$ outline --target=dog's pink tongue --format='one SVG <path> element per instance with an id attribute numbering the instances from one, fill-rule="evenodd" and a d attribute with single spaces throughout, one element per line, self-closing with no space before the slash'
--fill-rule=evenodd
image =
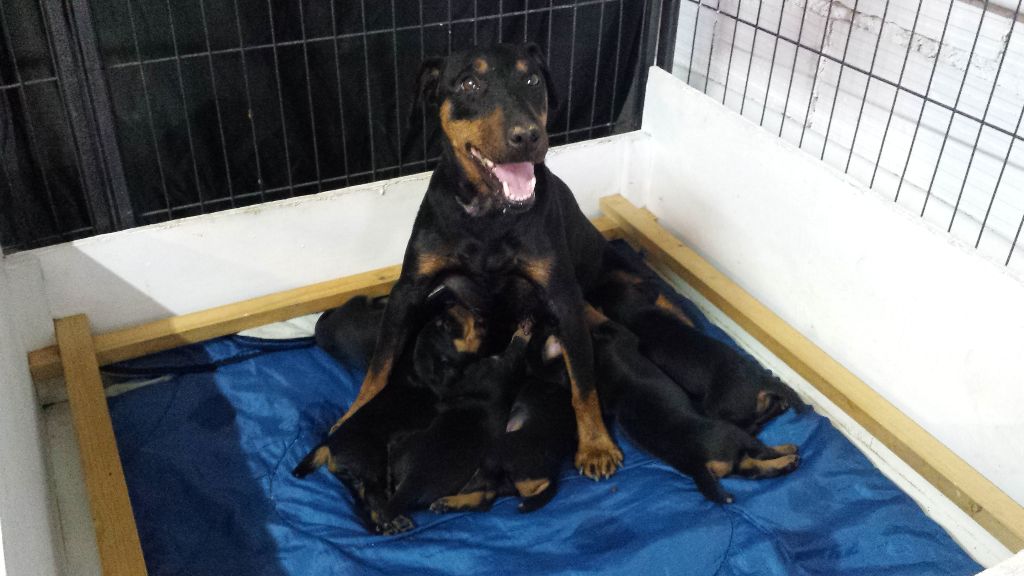
<path id="1" fill-rule="evenodd" d="M 497 164 L 492 169 L 494 174 L 503 184 L 505 194 L 512 200 L 520 201 L 529 199 L 533 194 L 536 181 L 534 175 L 534 164 L 527 162 L 519 163 Z"/>

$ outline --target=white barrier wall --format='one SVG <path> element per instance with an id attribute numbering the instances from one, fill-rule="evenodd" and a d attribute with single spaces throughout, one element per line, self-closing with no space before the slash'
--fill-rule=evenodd
<path id="1" fill-rule="evenodd" d="M 660 222 L 938 438 L 1016 500 L 1024 503 L 1024 402 L 1024 379 L 1019 363 L 1024 322 L 1024 285 L 1001 267 L 954 242 L 947 235 L 722 106 L 664 71 L 651 69 L 642 130 L 650 134 L 652 174 L 645 200 Z"/>
<path id="2" fill-rule="evenodd" d="M 5 568 L 12 576 L 21 575 L 56 576 L 57 570 L 46 475 L 41 445 L 40 412 L 25 359 L 26 351 L 17 337 L 11 322 L 8 282 L 4 269 L 0 268 L 0 529 L 2 533 L 0 556 L 0 576 Z"/>
<path id="3" fill-rule="evenodd" d="M 89 315 L 94 331 L 106 331 L 167 316 L 191 312 L 393 264 L 400 262 L 415 215 L 431 175 L 425 173 L 392 180 L 154 225 L 11 255 L 3 262 L 10 277 L 15 324 L 27 349 L 36 349 L 53 343 L 52 319 L 82 312 Z M 634 133 L 555 148 L 550 152 L 548 165 L 572 187 L 585 213 L 596 216 L 598 197 L 646 187 L 629 181 L 648 173 L 629 169 L 643 154 L 644 138 Z"/>

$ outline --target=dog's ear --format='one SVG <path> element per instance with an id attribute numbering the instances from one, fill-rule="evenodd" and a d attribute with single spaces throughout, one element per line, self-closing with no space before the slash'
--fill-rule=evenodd
<path id="1" fill-rule="evenodd" d="M 416 92 L 417 101 L 421 101 L 425 103 L 429 106 L 433 106 L 439 104 L 439 86 L 445 63 L 445 58 L 429 58 L 422 63 L 418 77 L 417 94 Z"/>
<path id="2" fill-rule="evenodd" d="M 547 90 L 548 100 L 548 117 L 552 119 L 559 107 L 559 100 L 548 68 L 546 59 L 540 46 L 532 42 L 525 45 L 525 50 L 527 54 L 538 66 L 544 79 Z"/>

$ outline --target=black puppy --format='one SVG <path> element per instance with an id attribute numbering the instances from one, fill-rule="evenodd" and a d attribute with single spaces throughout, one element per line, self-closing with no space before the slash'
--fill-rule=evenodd
<path id="1" fill-rule="evenodd" d="M 543 165 L 548 147 L 545 125 L 552 96 L 544 58 L 536 44 L 518 46 L 506 45 L 460 51 L 444 59 L 425 61 L 420 76 L 420 93 L 430 106 L 436 106 L 443 136 L 443 152 L 413 225 L 400 276 L 391 293 L 381 325 L 380 334 L 358 397 L 335 425 L 336 429 L 388 385 L 392 370 L 415 331 L 417 313 L 437 280 L 451 273 L 466 275 L 487 289 L 514 277 L 525 278 L 538 289 L 543 303 L 557 321 L 566 356 L 578 436 L 575 466 L 592 479 L 612 475 L 623 458 L 604 426 L 594 382 L 592 345 L 583 318 L 583 296 L 598 280 L 606 241 L 585 217 L 568 187 Z"/>
<path id="2" fill-rule="evenodd" d="M 558 478 L 564 464 L 572 454 L 576 443 L 575 421 L 571 405 L 571 392 L 562 356 L 561 344 L 554 335 L 534 340 L 542 343 L 542 350 L 531 351 L 531 357 L 528 361 L 528 373 L 510 412 L 505 432 L 499 444 L 499 461 L 508 485 L 507 493 L 517 495 L 521 498 L 519 510 L 523 512 L 533 511 L 547 504 L 557 492 Z"/>
<path id="3" fill-rule="evenodd" d="M 751 433 L 757 433 L 766 422 L 791 406 L 800 411 L 806 410 L 806 405 L 792 389 L 771 372 L 733 348 L 695 329 L 690 320 L 661 293 L 653 280 L 645 275 L 620 270 L 606 276 L 597 290 L 589 295 L 591 301 L 610 318 L 624 325 L 638 337 L 641 353 L 686 391 L 706 415 L 730 421 Z"/>
<path id="4" fill-rule="evenodd" d="M 411 527 L 411 521 L 406 517 L 382 514 L 388 498 L 387 473 L 387 447 L 393 435 L 401 431 L 423 429 L 433 422 L 438 394 L 448 388 L 461 374 L 461 369 L 476 356 L 482 337 L 482 329 L 472 313 L 459 304 L 451 304 L 421 328 L 413 346 L 398 363 L 392 377 L 392 384 L 346 424 L 333 432 L 295 467 L 293 475 L 302 478 L 324 465 L 349 488 L 360 505 L 357 510 L 369 530 L 382 533 L 392 533 Z M 365 344 L 364 330 L 372 332 L 378 307 L 366 299 L 355 299 L 335 311 L 329 321 L 318 325 L 318 341 L 332 346 L 327 350 L 346 361 L 358 362 L 361 343 Z M 346 340 L 345 335 L 353 335 L 356 339 Z"/>
<path id="5" fill-rule="evenodd" d="M 797 446 L 791 444 L 769 447 L 732 423 L 702 415 L 697 411 L 684 391 L 640 353 L 638 338 L 624 327 L 610 320 L 592 307 L 587 308 L 587 320 L 593 334 L 598 384 L 605 410 L 614 415 L 622 428 L 642 449 L 693 478 L 699 490 L 710 500 L 721 503 L 732 503 L 733 497 L 720 485 L 719 478 L 732 474 L 755 478 L 772 477 L 790 472 L 798 466 L 799 459 Z"/>
<path id="6" fill-rule="evenodd" d="M 531 335 L 531 322 L 524 321 L 503 353 L 482 359 L 466 368 L 463 377 L 440 395 L 437 405 L 437 415 L 427 429 L 396 435 L 388 446 L 391 495 L 383 512 L 384 524 L 412 509 L 429 506 L 436 511 L 487 508 L 497 495 L 500 481 L 499 468 L 493 457 L 501 435 L 505 432 L 509 411 L 517 392 L 525 354 Z"/>
<path id="7" fill-rule="evenodd" d="M 358 296 L 350 299 L 340 307 L 326 311 L 319 318 L 315 326 L 314 335 L 316 344 L 344 365 L 356 370 L 365 371 L 374 347 L 386 304 L 383 298 L 372 300 L 364 296 Z"/>

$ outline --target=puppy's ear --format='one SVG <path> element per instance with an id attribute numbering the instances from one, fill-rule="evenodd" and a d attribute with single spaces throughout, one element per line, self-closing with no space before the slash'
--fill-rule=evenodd
<path id="1" fill-rule="evenodd" d="M 547 91 L 548 101 L 548 117 L 553 118 L 560 105 L 558 96 L 547 65 L 546 59 L 540 46 L 533 42 L 525 44 L 525 50 L 527 54 L 539 68 L 543 77 Z"/>
<path id="2" fill-rule="evenodd" d="M 439 86 L 445 63 L 445 58 L 429 58 L 422 63 L 418 78 L 418 83 L 416 96 L 417 100 L 425 103 L 429 106 L 436 106 L 439 102 Z"/>

